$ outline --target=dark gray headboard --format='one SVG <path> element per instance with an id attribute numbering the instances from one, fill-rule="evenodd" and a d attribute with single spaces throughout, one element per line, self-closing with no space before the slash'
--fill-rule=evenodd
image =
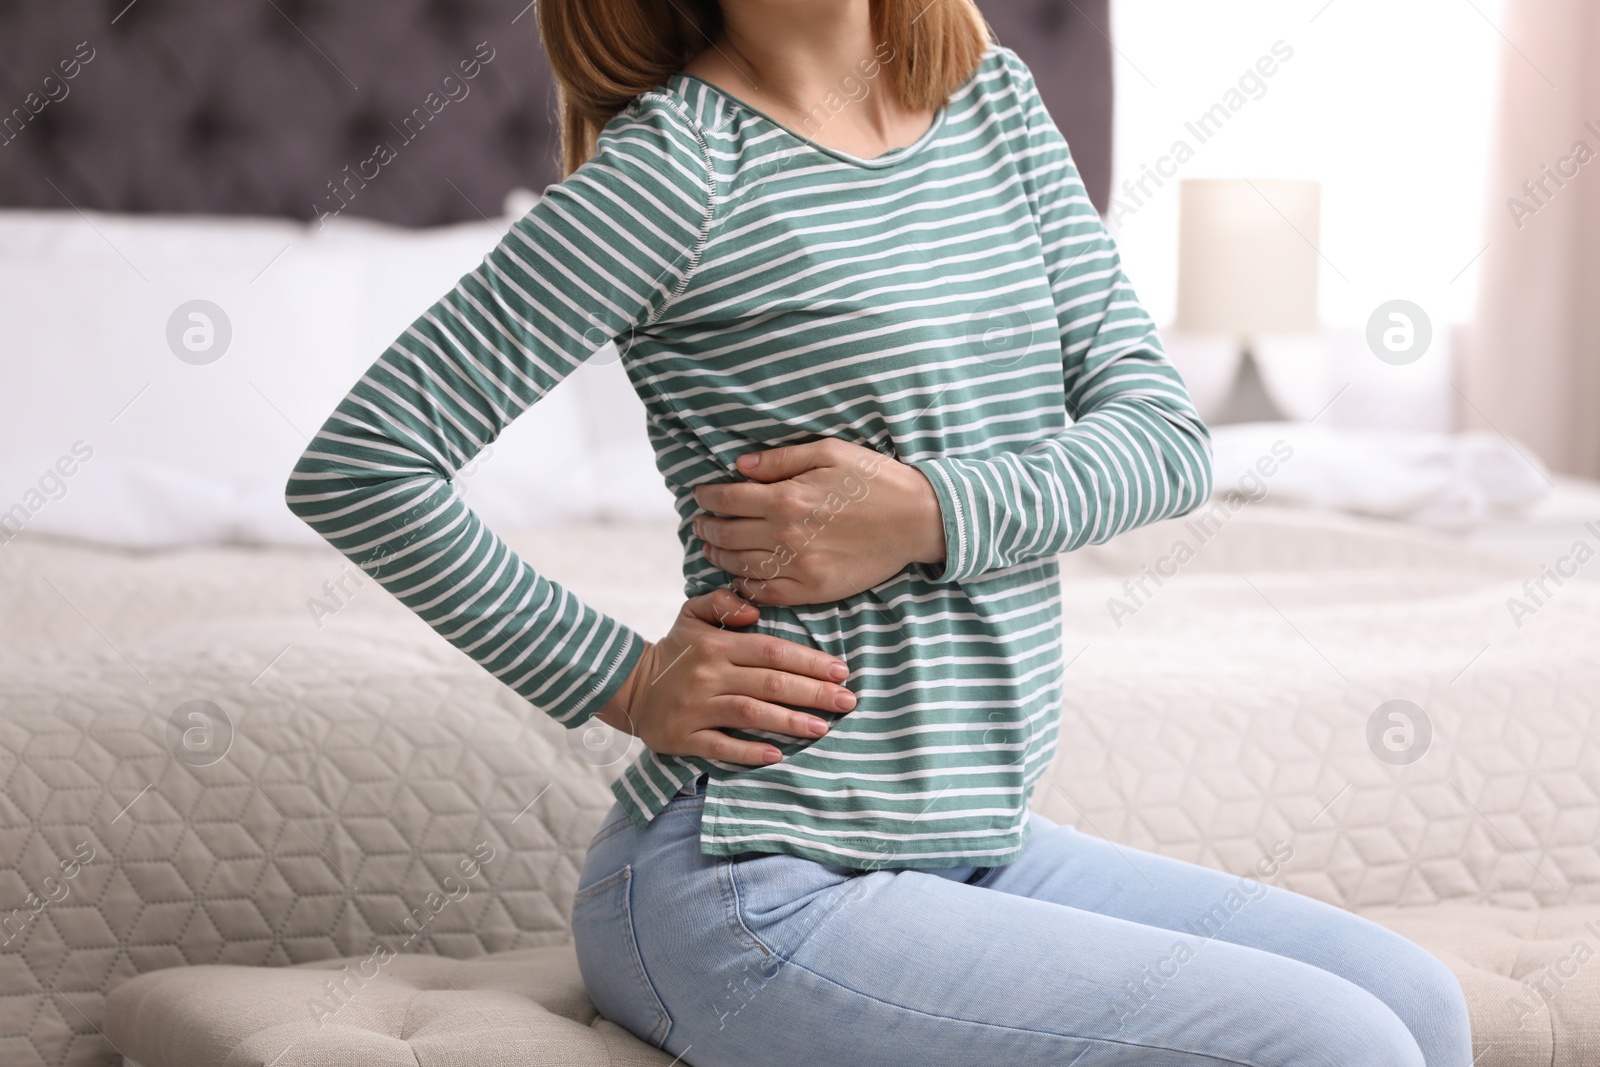
<path id="1" fill-rule="evenodd" d="M 327 184 L 337 181 L 347 190 L 343 212 L 409 225 L 439 224 L 496 214 L 506 191 L 521 185 L 539 190 L 556 178 L 553 93 L 528 0 L 0 0 L 0 206 L 181 213 L 258 214 L 305 218 L 340 205 Z M 1091 195 L 1104 211 L 1110 168 L 1112 85 L 1108 0 L 979 0 L 998 37 L 1030 64 L 1053 115 L 1069 138 Z M 459 64 L 474 60 L 481 41 L 494 51 L 469 82 Z M 395 146 L 394 159 L 370 162 L 379 141 Z M 372 180 L 345 181 L 363 170 Z"/>
<path id="2" fill-rule="evenodd" d="M 1102 214 L 1107 213 L 1111 180 L 1114 88 L 1109 0 L 977 0 L 999 41 L 1016 52 L 1028 65 L 1053 118 L 1066 137 L 1092 201 Z"/>

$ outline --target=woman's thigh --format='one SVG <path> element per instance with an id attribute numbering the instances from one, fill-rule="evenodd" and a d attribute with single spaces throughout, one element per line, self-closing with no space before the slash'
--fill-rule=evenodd
<path id="1" fill-rule="evenodd" d="M 1198 956 L 1227 944 L 1244 946 L 1303 962 L 1341 977 L 1375 995 L 1403 1021 L 1422 1049 L 1429 1067 L 1467 1067 L 1472 1061 L 1468 1011 L 1459 982 L 1444 964 L 1411 941 L 1357 915 L 1264 882 L 1295 863 L 1293 842 L 1277 841 L 1254 867 L 1260 878 L 1242 878 L 1181 861 L 1115 845 L 1033 814 L 1031 834 L 1021 856 L 1009 866 L 995 868 L 977 884 L 996 891 L 1083 910 L 1178 933 Z M 1151 991 L 1134 1000 L 1155 1011 L 1171 994 L 1142 962 L 1137 971 L 1123 976 L 1123 981 Z"/>
<path id="2" fill-rule="evenodd" d="M 601 1013 L 696 1067 L 850 1065 L 938 1067 L 984 1062 L 1030 1065 L 1194 1067 L 1200 1064 L 1422 1066 L 1422 1054 L 1399 1018 L 1368 991 L 1324 969 L 1249 946 L 1217 942 L 1196 953 L 1169 929 L 913 871 L 855 872 L 780 854 L 717 859 L 698 852 L 698 808 L 678 800 L 644 832 L 625 825 L 592 849 L 575 916 L 580 962 Z M 1161 984 L 1140 984 L 1147 972 Z"/>

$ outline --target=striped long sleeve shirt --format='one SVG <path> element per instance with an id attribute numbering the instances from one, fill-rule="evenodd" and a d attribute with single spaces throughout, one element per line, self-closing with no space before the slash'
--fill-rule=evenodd
<path id="1" fill-rule="evenodd" d="M 749 451 L 837 436 L 921 469 L 936 490 L 948 550 L 943 565 L 913 564 L 879 585 L 834 603 L 763 608 L 754 630 L 819 648 L 847 663 L 858 706 L 816 741 L 752 732 L 785 752 L 777 765 L 750 767 L 643 752 L 614 783 L 615 796 L 641 827 L 696 775 L 709 776 L 700 845 L 709 854 L 775 850 L 849 866 L 931 867 L 1006 863 L 1025 842 L 1028 797 L 1053 755 L 1062 703 L 1061 600 L 1056 555 L 1194 508 L 1210 494 L 1209 436 L 1160 344 L 1025 66 L 1011 51 L 994 46 L 916 143 L 867 160 L 814 143 L 701 79 L 677 73 L 607 124 L 594 159 L 550 189 L 481 262 L 397 339 L 336 407 L 296 465 L 287 487 L 288 506 L 448 640 L 557 722 L 576 728 L 609 702 L 641 657 L 645 638 L 537 572 L 482 523 L 456 492 L 451 477 L 525 410 L 612 339 L 643 405 L 659 471 L 677 501 L 686 596 L 710 591 L 729 579 L 708 562 L 692 529 L 696 484 L 741 479 L 734 461 Z"/>

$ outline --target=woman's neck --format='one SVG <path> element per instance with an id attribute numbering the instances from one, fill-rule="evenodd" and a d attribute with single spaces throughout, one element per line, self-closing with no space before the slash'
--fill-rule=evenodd
<path id="1" fill-rule="evenodd" d="M 711 83 L 819 144 L 867 159 L 915 142 L 932 123 L 932 110 L 914 111 L 903 106 L 877 77 L 883 65 L 896 59 L 873 35 L 869 0 L 723 0 L 724 32 L 686 66 L 684 71 Z"/>

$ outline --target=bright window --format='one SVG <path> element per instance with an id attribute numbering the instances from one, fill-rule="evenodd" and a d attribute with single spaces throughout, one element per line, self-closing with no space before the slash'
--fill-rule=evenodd
<path id="1" fill-rule="evenodd" d="M 1178 220 L 1176 182 L 1185 177 L 1309 178 L 1322 182 L 1320 311 L 1328 325 L 1361 325 L 1378 304 L 1401 297 L 1428 308 L 1436 322 L 1462 322 L 1471 317 L 1486 212 L 1485 172 L 1492 131 L 1503 0 L 1115 0 L 1112 37 L 1118 52 L 1114 191 L 1126 205 L 1115 227 L 1131 277 L 1158 323 L 1170 322 L 1176 306 Z M 1224 121 L 1193 125 L 1274 50 L 1293 53 L 1242 86 L 1243 104 Z M 1173 151 L 1181 141 L 1194 153 L 1179 165 Z M 1175 173 L 1159 185 L 1147 167 Z"/>

